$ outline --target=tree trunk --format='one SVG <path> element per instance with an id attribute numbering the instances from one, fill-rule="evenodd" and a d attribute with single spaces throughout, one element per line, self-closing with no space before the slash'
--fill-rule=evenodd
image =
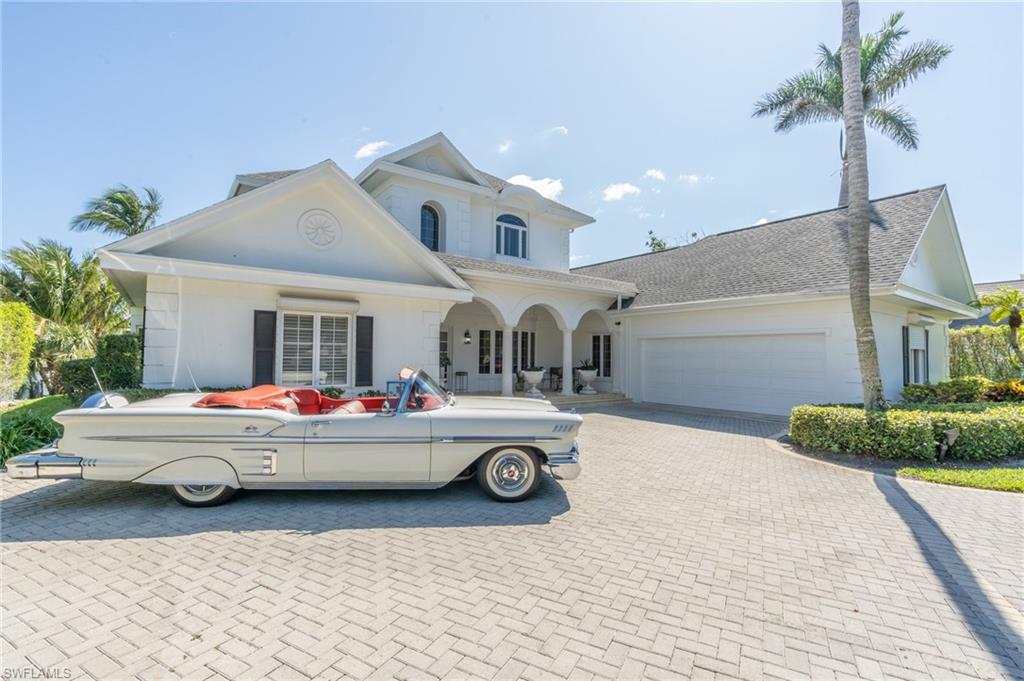
<path id="1" fill-rule="evenodd" d="M 1020 347 L 1018 337 L 1020 328 L 1022 323 L 1022 319 L 1020 313 L 1011 313 L 1008 322 L 1008 337 L 1010 346 L 1013 352 L 1021 366 L 1020 373 L 1024 378 L 1024 355 Z"/>
<path id="2" fill-rule="evenodd" d="M 844 123 L 846 142 L 846 176 L 849 200 L 847 205 L 849 278 L 852 315 L 855 330 L 865 410 L 872 411 L 884 409 L 884 402 L 877 349 L 870 309 L 870 279 L 869 256 L 870 215 L 864 104 L 860 67 L 859 0 L 843 0 L 843 20 L 841 53 L 842 65 Z"/>
<path id="3" fill-rule="evenodd" d="M 848 205 L 848 168 L 846 151 L 844 145 L 844 139 L 842 129 L 840 132 L 839 149 L 841 164 L 841 186 L 837 206 L 842 207 Z"/>

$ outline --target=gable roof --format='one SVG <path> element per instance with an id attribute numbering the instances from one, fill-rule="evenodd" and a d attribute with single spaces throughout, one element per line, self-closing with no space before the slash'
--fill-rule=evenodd
<path id="1" fill-rule="evenodd" d="M 1024 278 L 1019 279 L 977 283 L 973 284 L 977 293 L 980 296 L 995 292 L 1000 288 L 1005 287 L 1024 291 Z"/>
<path id="2" fill-rule="evenodd" d="M 278 179 L 240 195 L 234 196 L 141 233 L 104 246 L 99 250 L 103 253 L 143 254 L 146 250 L 209 228 L 223 221 L 224 216 L 285 195 L 300 187 L 327 179 L 344 192 L 370 209 L 384 228 L 391 230 L 396 246 L 445 285 L 454 289 L 469 290 L 468 285 L 449 268 L 437 260 L 429 250 L 332 161 L 328 159 L 300 171 L 291 172 Z"/>
<path id="3" fill-rule="evenodd" d="M 480 172 L 443 133 L 439 131 L 435 134 L 375 159 L 357 178 L 356 182 L 360 182 L 373 166 L 383 163 L 397 163 L 414 155 L 435 147 L 441 147 L 455 163 L 457 167 L 461 170 L 477 184 L 486 187 L 488 183 L 482 176 Z"/>
<path id="4" fill-rule="evenodd" d="M 665 250 L 574 268 L 573 273 L 636 282 L 640 292 L 632 303 L 632 308 L 777 294 L 844 291 L 848 289 L 846 209 L 842 207 L 708 236 L 694 243 Z M 872 287 L 896 286 L 945 190 L 941 185 L 873 200 L 870 238 Z"/>
<path id="5" fill-rule="evenodd" d="M 532 280 L 539 284 L 556 283 L 617 295 L 632 296 L 637 292 L 637 288 L 630 282 L 587 275 L 535 268 L 444 253 L 434 253 L 439 259 L 461 275 L 495 275 Z"/>

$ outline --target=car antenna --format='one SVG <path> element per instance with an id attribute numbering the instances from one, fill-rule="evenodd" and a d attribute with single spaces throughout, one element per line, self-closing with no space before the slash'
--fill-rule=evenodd
<path id="1" fill-rule="evenodd" d="M 190 378 L 193 384 L 195 392 L 199 393 L 202 392 L 199 387 L 194 376 L 189 364 L 186 362 L 186 367 L 190 376 Z"/>
<path id="2" fill-rule="evenodd" d="M 94 366 L 90 366 L 90 370 L 99 389 L 99 390 L 103 397 L 104 405 L 111 406 L 108 401 L 107 394 L 102 385 Z"/>

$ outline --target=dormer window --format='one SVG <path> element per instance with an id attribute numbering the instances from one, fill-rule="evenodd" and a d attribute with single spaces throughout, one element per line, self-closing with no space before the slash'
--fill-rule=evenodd
<path id="1" fill-rule="evenodd" d="M 521 258 L 527 258 L 527 225 L 525 221 L 513 214 L 501 214 L 496 221 L 496 254 Z"/>
<path id="2" fill-rule="evenodd" d="M 429 204 L 424 204 L 421 208 L 420 238 L 422 243 L 432 251 L 440 251 L 441 245 L 441 222 L 440 215 L 437 209 Z"/>

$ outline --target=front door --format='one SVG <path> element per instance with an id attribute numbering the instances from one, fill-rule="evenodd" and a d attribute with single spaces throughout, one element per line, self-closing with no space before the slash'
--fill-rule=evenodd
<path id="1" fill-rule="evenodd" d="M 328 414 L 312 417 L 306 431 L 304 451 L 304 470 L 306 480 L 344 482 L 394 482 L 425 481 L 429 479 L 431 440 L 430 417 L 428 413 L 411 411 L 398 413 Z"/>

